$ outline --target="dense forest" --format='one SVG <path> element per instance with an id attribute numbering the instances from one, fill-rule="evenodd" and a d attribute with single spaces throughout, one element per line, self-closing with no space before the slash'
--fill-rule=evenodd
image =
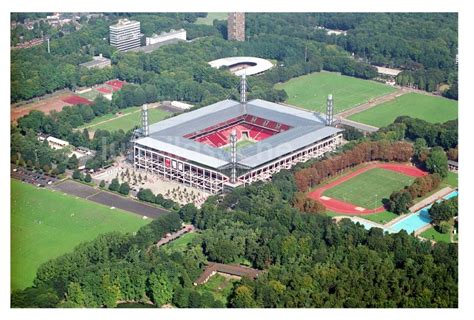
<path id="1" fill-rule="evenodd" d="M 402 68 L 406 70 L 397 77 L 397 82 L 402 85 L 414 85 L 423 90 L 436 91 L 440 83 L 447 83 L 452 86 L 445 96 L 457 99 L 457 71 L 456 56 L 458 52 L 458 30 L 456 13 L 247 13 L 246 18 L 246 31 L 250 39 L 262 37 L 266 34 L 276 34 L 314 40 L 340 46 L 357 58 L 374 65 Z M 328 35 L 326 30 L 317 27 L 347 31 L 347 35 Z"/>
<path id="2" fill-rule="evenodd" d="M 169 303 L 179 307 L 225 307 L 210 295 L 198 293 L 192 283 L 198 276 L 206 260 L 233 264 L 245 257 L 254 267 L 266 270 L 256 281 L 244 279 L 233 287 L 228 307 L 457 307 L 457 245 L 440 243 L 433 246 L 428 242 L 422 242 L 403 231 L 397 234 L 385 234 L 379 229 L 368 230 L 345 219 L 336 225 L 330 218 L 319 215 L 302 213 L 292 207 L 282 196 L 294 182 L 289 174 L 283 172 L 275 177 L 273 183 L 257 183 L 245 188 L 237 189 L 223 198 L 210 197 L 200 210 L 189 204 L 176 213 L 157 219 L 139 230 L 136 235 L 107 234 L 79 246 L 72 252 L 44 264 L 39 269 L 33 287 L 12 293 L 12 306 L 20 307 L 114 307 L 118 301 L 130 301 L 153 302 L 158 306 Z M 180 228 L 181 220 L 192 222 L 203 234 L 183 252 L 168 253 L 150 246 L 165 233 Z"/>

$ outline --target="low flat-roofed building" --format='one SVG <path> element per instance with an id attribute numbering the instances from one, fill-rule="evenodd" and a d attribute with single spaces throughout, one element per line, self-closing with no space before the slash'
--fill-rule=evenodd
<path id="1" fill-rule="evenodd" d="M 395 77 L 400 73 L 403 71 L 399 69 L 389 68 L 385 67 L 375 66 L 377 68 L 377 72 L 382 75 L 385 75 Z"/>
<path id="2" fill-rule="evenodd" d="M 247 277 L 251 279 L 255 279 L 260 275 L 262 271 L 248 267 L 243 266 L 239 265 L 235 265 L 216 263 L 210 263 L 203 272 L 194 283 L 194 285 L 198 285 L 205 284 L 211 277 L 217 273 L 221 273 L 238 277 Z"/>
<path id="3" fill-rule="evenodd" d="M 101 68 L 110 67 L 111 65 L 111 60 L 102 56 L 102 54 L 98 55 L 100 56 L 95 56 L 92 61 L 84 62 L 86 63 L 82 63 L 78 66 L 83 67 L 89 69 L 96 68 L 103 69 Z"/>
<path id="4" fill-rule="evenodd" d="M 182 110 L 187 110 L 193 107 L 193 105 L 189 104 L 179 101 L 172 101 L 171 104 L 171 106 Z"/>
<path id="5" fill-rule="evenodd" d="M 45 139 L 47 140 L 50 147 L 54 149 L 61 149 L 65 147 L 69 146 L 69 142 L 64 140 L 59 139 L 52 136 L 49 136 L 49 137 Z"/>
<path id="6" fill-rule="evenodd" d="M 146 46 L 162 42 L 169 40 L 174 39 L 186 40 L 186 30 L 182 29 L 176 30 L 172 29 L 168 32 L 163 32 L 158 35 L 153 33 L 152 37 L 146 37 Z"/>
<path id="7" fill-rule="evenodd" d="M 451 171 L 457 172 L 458 170 L 458 162 L 456 161 L 448 160 L 448 169 Z"/>

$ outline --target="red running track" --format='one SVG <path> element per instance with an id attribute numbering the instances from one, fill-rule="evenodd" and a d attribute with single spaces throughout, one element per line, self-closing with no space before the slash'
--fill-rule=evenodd
<path id="1" fill-rule="evenodd" d="M 427 173 L 413 166 L 405 164 L 381 163 L 375 163 L 359 169 L 354 172 L 347 175 L 309 193 L 309 197 L 319 201 L 329 210 L 339 213 L 358 215 L 363 215 L 384 212 L 385 208 L 383 206 L 369 210 L 370 209 L 357 210 L 358 205 L 331 198 L 327 200 L 321 199 L 322 196 L 325 191 L 349 180 L 369 170 L 376 168 L 380 168 L 397 172 L 410 176 L 419 177 L 427 175 Z"/>

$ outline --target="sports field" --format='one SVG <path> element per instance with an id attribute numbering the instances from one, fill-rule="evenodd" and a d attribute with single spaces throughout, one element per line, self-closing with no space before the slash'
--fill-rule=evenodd
<path id="1" fill-rule="evenodd" d="M 213 25 L 213 21 L 214 19 L 221 20 L 227 20 L 228 13 L 223 13 L 211 12 L 209 13 L 208 13 L 207 17 L 203 18 L 198 18 L 196 22 L 194 23 L 198 24 Z"/>
<path id="2" fill-rule="evenodd" d="M 123 129 L 125 132 L 137 126 L 139 126 L 140 122 L 141 113 L 139 107 L 129 107 L 131 108 L 124 109 L 120 111 L 124 115 L 117 116 L 114 114 L 105 115 L 96 119 L 94 119 L 91 123 L 81 127 L 82 128 L 87 128 L 91 132 L 92 132 L 98 129 L 112 131 Z M 152 108 L 148 110 L 149 119 L 149 123 L 152 124 L 161 120 L 170 115 L 170 113 L 161 109 L 156 108 Z"/>
<path id="3" fill-rule="evenodd" d="M 105 206 L 48 189 L 40 188 L 12 179 L 11 184 L 11 289 L 22 289 L 31 285 L 36 273 L 37 268 L 43 263 L 70 251 L 81 242 L 93 240 L 97 235 L 113 231 L 126 232 L 134 232 L 151 220 L 143 220 L 140 216 L 116 209 L 111 209 Z"/>
<path id="4" fill-rule="evenodd" d="M 414 178 L 400 173 L 380 168 L 373 168 L 358 175 L 348 180 L 325 191 L 322 196 L 324 196 L 341 200 L 345 202 L 348 202 L 363 208 L 370 209 L 378 208 L 383 205 L 381 199 L 388 198 L 393 191 L 397 191 L 405 186 L 409 185 L 413 182 Z"/>
<path id="5" fill-rule="evenodd" d="M 386 126 L 391 123 L 399 116 L 405 115 L 425 120 L 431 123 L 437 123 L 455 119 L 458 117 L 458 106 L 457 101 L 440 97 L 429 96 L 416 93 L 408 93 L 388 102 L 383 103 L 377 106 L 362 112 L 350 116 L 349 119 L 355 121 L 378 127 Z"/>
<path id="6" fill-rule="evenodd" d="M 257 143 L 251 140 L 245 139 L 241 139 L 241 140 L 237 142 L 237 150 L 241 148 Z M 227 146 L 223 148 L 223 150 L 228 151 L 230 151 L 230 146 Z"/>
<path id="7" fill-rule="evenodd" d="M 276 89 L 284 89 L 288 95 L 287 103 L 293 105 L 301 107 L 306 109 L 326 113 L 326 102 L 328 94 L 332 94 L 334 101 L 334 114 L 354 107 L 377 97 L 385 95 L 397 91 L 394 88 L 377 82 L 341 75 L 337 73 L 327 72 L 318 72 L 294 78 L 284 83 L 274 85 Z"/>

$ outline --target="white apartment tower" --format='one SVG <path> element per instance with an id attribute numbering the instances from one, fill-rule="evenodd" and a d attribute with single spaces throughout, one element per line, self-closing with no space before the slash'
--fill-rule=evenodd
<path id="1" fill-rule="evenodd" d="M 140 21 L 131 21 L 127 19 L 120 19 L 117 24 L 109 26 L 110 36 L 110 45 L 114 46 L 120 51 L 125 51 L 131 49 L 140 47 L 140 40 L 142 36 L 140 29 Z"/>

